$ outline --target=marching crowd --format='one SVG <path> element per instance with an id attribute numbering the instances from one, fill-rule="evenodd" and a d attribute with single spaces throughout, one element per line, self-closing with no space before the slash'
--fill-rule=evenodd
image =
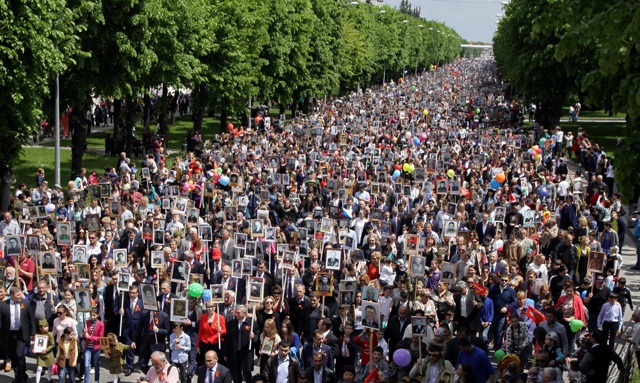
<path id="1" fill-rule="evenodd" d="M 491 59 L 463 59 L 381 87 L 313 103 L 311 111 L 290 121 L 257 116 L 251 128 L 231 128 L 168 164 L 160 144 L 137 167 L 123 152 L 114 167 L 82 173 L 65 187 L 49 184 L 43 169 L 37 170 L 35 182 L 20 183 L 0 226 L 1 243 L 0 330 L 0 355 L 5 371 L 15 370 L 15 383 L 27 383 L 25 351 L 37 359 L 36 382 L 57 372 L 61 382 L 83 376 L 85 383 L 100 381 L 100 365 L 107 368 L 114 383 L 139 369 L 138 382 L 191 382 L 196 374 L 198 383 L 240 382 L 427 382 L 605 382 L 611 361 L 624 366 L 612 347 L 619 337 L 640 346 L 640 324 L 631 335 L 622 332 L 625 308 L 635 309 L 623 273 L 620 253 L 628 226 L 640 238 L 640 224 L 635 213 L 625 211 L 613 185 L 615 167 L 603 148 L 589 141 L 585 131 L 564 132 L 561 127 L 523 126 L 527 106 L 509 98 Z M 580 170 L 568 171 L 571 156 Z M 632 318 L 640 323 L 640 310 Z"/>

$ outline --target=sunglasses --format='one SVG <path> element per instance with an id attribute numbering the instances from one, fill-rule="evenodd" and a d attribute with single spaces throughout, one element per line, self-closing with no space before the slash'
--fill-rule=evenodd
<path id="1" fill-rule="evenodd" d="M 63 315 L 66 313 L 64 312 L 57 312 L 57 314 L 58 316 Z"/>
<path id="2" fill-rule="evenodd" d="M 265 304 L 274 304 L 274 302 L 272 301 L 266 301 Z"/>
<path id="3" fill-rule="evenodd" d="M 428 356 L 431 357 L 439 357 L 439 354 L 435 354 L 429 353 Z"/>

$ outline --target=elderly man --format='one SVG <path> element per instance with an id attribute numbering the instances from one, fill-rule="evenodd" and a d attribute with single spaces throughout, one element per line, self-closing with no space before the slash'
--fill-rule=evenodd
<path id="1" fill-rule="evenodd" d="M 31 336 L 35 334 L 35 325 L 36 321 L 32 319 L 29 302 L 25 300 L 21 289 L 14 286 L 9 290 L 10 296 L 9 300 L 0 303 L 0 327 L 2 330 L 2 339 L 12 361 L 12 365 L 15 371 L 15 383 L 27 383 L 26 364 L 24 349 Z"/>
<path id="2" fill-rule="evenodd" d="M 218 363 L 218 356 L 215 351 L 207 351 L 204 358 L 205 362 L 205 365 L 198 368 L 198 383 L 207 383 L 211 382 L 232 383 L 232 377 L 229 369 L 226 367 Z"/>
<path id="3" fill-rule="evenodd" d="M 151 355 L 152 367 L 147 371 L 146 378 L 147 382 L 152 383 L 176 383 L 180 382 L 178 368 L 168 363 L 165 352 L 157 351 Z M 138 378 L 136 383 L 142 383 L 144 379 Z"/>
<path id="4" fill-rule="evenodd" d="M 15 235 L 20 235 L 20 227 L 17 221 L 12 219 L 12 215 L 8 210 L 4 214 L 4 220 L 0 222 L 0 236 Z"/>

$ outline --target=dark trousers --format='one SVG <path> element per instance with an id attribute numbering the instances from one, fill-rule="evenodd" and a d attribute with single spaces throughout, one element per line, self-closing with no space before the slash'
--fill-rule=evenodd
<path id="1" fill-rule="evenodd" d="M 254 358 L 254 351 L 252 350 L 247 351 L 249 352 L 239 351 L 236 353 L 236 357 L 233 366 L 236 368 L 230 368 L 232 377 L 234 383 L 242 383 L 243 378 L 245 382 L 250 382 L 252 377 L 252 373 Z"/>
<path id="2" fill-rule="evenodd" d="M 604 321 L 602 325 L 602 329 L 605 336 L 606 335 L 608 339 L 608 345 L 613 348 L 615 345 L 615 341 L 617 334 L 619 326 L 619 322 L 612 322 Z"/>
<path id="3" fill-rule="evenodd" d="M 22 331 L 9 331 L 9 356 L 12 362 L 12 367 L 15 373 L 15 383 L 27 383 L 26 364 L 26 360 L 24 352 L 26 343 L 22 338 Z"/>
<path id="4" fill-rule="evenodd" d="M 134 369 L 134 362 L 135 350 L 131 349 L 125 351 L 125 360 L 127 369 L 132 370 Z M 124 338 L 125 340 L 124 344 L 131 345 L 134 341 L 134 340 L 130 338 L 125 336 Z"/>
<path id="5" fill-rule="evenodd" d="M 198 353 L 197 351 L 196 344 L 193 340 L 191 343 L 191 348 L 189 352 L 189 357 L 187 373 L 187 377 L 193 377 L 193 376 L 198 365 L 197 360 Z M 219 356 L 219 359 L 224 360 L 224 359 Z"/>
<path id="6" fill-rule="evenodd" d="M 172 363 L 174 366 L 178 368 L 179 374 L 179 378 L 181 383 L 187 383 L 187 362 L 183 362 L 185 363 Z"/>

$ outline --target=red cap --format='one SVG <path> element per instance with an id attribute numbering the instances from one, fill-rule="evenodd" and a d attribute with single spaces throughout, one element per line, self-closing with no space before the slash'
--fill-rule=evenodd
<path id="1" fill-rule="evenodd" d="M 215 260 L 220 260 L 221 258 L 221 253 L 220 249 L 216 248 L 215 247 L 212 251 L 212 259 Z"/>

